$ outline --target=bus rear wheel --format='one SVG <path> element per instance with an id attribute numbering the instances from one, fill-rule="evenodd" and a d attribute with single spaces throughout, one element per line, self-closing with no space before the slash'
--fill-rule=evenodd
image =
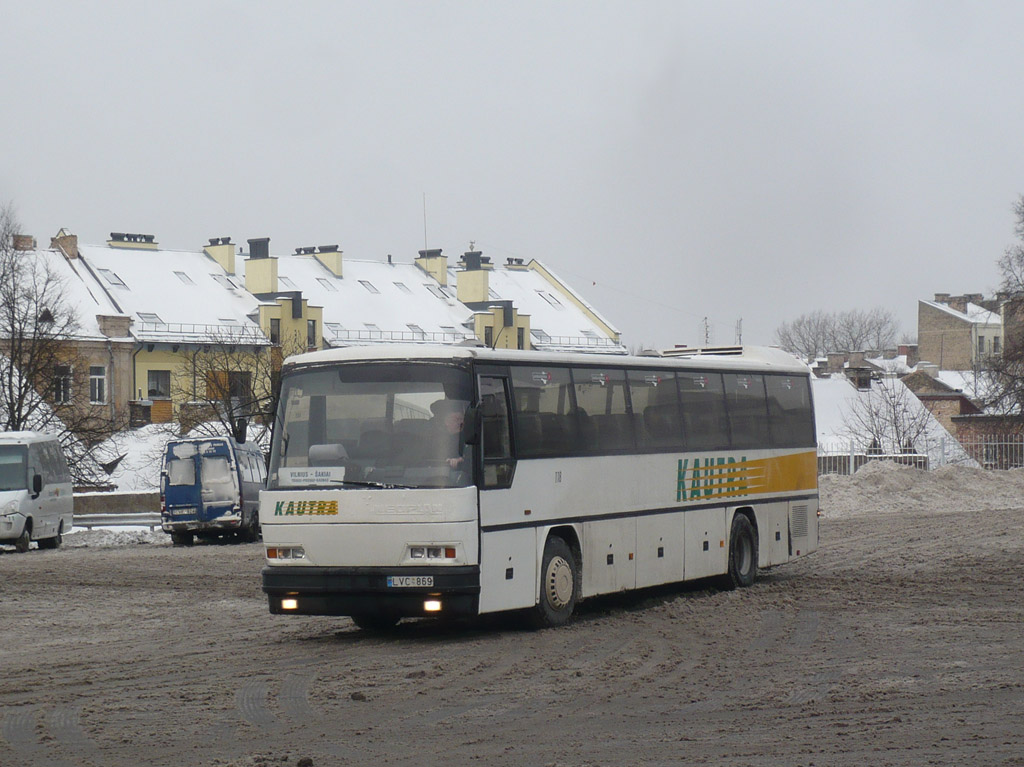
<path id="1" fill-rule="evenodd" d="M 758 548 L 757 537 L 750 519 L 745 514 L 736 514 L 732 522 L 729 551 L 728 572 L 723 581 L 726 588 L 733 589 L 752 585 L 757 575 Z"/>
<path id="2" fill-rule="evenodd" d="M 531 614 L 531 625 L 536 628 L 543 628 L 563 625 L 569 620 L 574 610 L 580 590 L 578 565 L 572 549 L 561 537 L 551 536 L 546 541 L 542 562 L 539 599 Z"/>

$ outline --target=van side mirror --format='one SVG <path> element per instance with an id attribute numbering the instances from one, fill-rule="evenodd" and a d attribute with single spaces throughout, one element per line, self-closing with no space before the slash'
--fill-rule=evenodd
<path id="1" fill-rule="evenodd" d="M 481 414 L 478 407 L 468 407 L 465 413 L 462 430 L 461 438 L 463 444 L 470 445 L 478 444 L 480 440 L 481 424 Z"/>
<path id="2" fill-rule="evenodd" d="M 41 492 L 43 484 L 42 476 L 37 473 L 33 476 L 32 485 L 32 497 L 35 498 L 39 496 Z"/>

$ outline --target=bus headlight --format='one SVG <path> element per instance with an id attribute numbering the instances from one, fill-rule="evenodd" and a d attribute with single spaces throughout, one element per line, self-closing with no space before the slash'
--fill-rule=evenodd
<path id="1" fill-rule="evenodd" d="M 433 545 L 429 546 L 417 545 L 409 546 L 407 550 L 407 558 L 411 560 L 433 560 L 437 561 L 452 560 L 456 559 L 457 555 L 457 547 L 453 544 L 445 545 Z"/>

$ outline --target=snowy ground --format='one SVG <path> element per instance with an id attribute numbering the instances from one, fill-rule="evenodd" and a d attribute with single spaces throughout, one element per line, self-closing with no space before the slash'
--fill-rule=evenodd
<path id="1" fill-rule="evenodd" d="M 930 473 L 872 463 L 855 476 L 822 478 L 821 549 L 814 555 L 763 573 L 752 588 L 723 592 L 705 582 L 584 601 L 575 620 L 561 629 L 528 633 L 507 617 L 451 625 L 437 621 L 407 621 L 385 637 L 358 631 L 347 618 L 270 616 L 259 584 L 264 551 L 260 544 L 173 546 L 148 531 L 99 531 L 69 534 L 66 549 L 0 556 L 0 764 L 97 766 L 196 765 L 231 767 L 367 764 L 430 767 L 461 765 L 600 767 L 673 765 L 792 766 L 1024 765 L 1024 603 L 1024 497 L 1020 472 L 988 473 L 951 469 Z"/>

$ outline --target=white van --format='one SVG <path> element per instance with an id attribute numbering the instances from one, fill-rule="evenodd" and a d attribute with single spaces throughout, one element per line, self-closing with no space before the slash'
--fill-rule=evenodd
<path id="1" fill-rule="evenodd" d="M 55 548 L 60 545 L 64 533 L 70 531 L 73 523 L 73 505 L 72 480 L 57 436 L 35 432 L 0 432 L 0 544 L 13 544 L 19 552 L 27 551 L 32 540 L 37 541 L 39 548 Z"/>

